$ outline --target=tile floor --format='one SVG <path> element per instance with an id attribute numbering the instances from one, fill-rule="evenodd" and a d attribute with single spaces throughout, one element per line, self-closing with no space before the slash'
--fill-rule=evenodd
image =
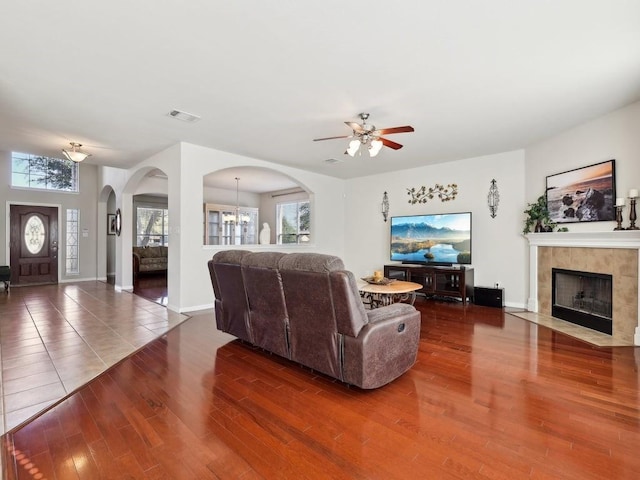
<path id="1" fill-rule="evenodd" d="M 563 320 L 546 315 L 527 311 L 508 311 L 513 315 L 531 322 L 539 324 L 574 337 L 600 347 L 625 346 L 632 346 L 633 343 L 618 339 L 616 339 L 609 335 Z"/>
<path id="2" fill-rule="evenodd" d="M 14 287 L 6 294 L 0 291 L 0 390 L 2 401 L 0 408 L 0 434 L 19 425 L 60 400 L 119 361 L 190 317 L 170 311 L 142 297 L 125 292 L 116 292 L 112 285 L 102 282 L 79 282 L 75 283 L 30 287 Z"/>

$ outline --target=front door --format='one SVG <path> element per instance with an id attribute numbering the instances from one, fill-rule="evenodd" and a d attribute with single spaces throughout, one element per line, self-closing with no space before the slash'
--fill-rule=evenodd
<path id="1" fill-rule="evenodd" d="M 52 283 L 57 283 L 58 277 L 58 209 L 54 207 L 48 207 L 24 205 L 10 205 L 10 251 L 11 283 L 17 285 Z"/>

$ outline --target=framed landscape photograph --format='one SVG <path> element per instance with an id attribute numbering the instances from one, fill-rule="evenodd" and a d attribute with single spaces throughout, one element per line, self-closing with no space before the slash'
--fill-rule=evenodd
<path id="1" fill-rule="evenodd" d="M 546 196 L 550 219 L 557 223 L 572 223 L 598 221 L 614 221 L 616 192 L 615 187 L 615 160 L 610 160 L 600 163 L 552 175 L 546 177 Z"/>
<path id="2" fill-rule="evenodd" d="M 116 215 L 114 214 L 108 214 L 107 217 L 107 231 L 108 235 L 115 235 L 116 233 Z"/>

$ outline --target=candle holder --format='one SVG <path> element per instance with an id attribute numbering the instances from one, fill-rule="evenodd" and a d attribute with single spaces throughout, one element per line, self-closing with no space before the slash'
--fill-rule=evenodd
<path id="1" fill-rule="evenodd" d="M 616 205 L 616 217 L 617 225 L 614 229 L 614 231 L 625 230 L 625 228 L 621 226 L 623 221 L 622 210 L 624 209 L 624 205 Z"/>
<path id="2" fill-rule="evenodd" d="M 629 230 L 637 230 L 640 228 L 636 227 L 635 222 L 637 218 L 636 213 L 636 201 L 637 197 L 630 197 L 630 225 L 628 229 Z"/>

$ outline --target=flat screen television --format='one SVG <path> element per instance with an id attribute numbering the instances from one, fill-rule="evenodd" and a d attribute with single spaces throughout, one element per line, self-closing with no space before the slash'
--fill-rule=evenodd
<path id="1" fill-rule="evenodd" d="M 466 265 L 471 263 L 472 217 L 471 212 L 462 212 L 458 213 L 438 214 L 403 216 L 396 216 L 391 218 L 390 260 L 395 261 L 400 261 L 404 263 L 427 264 L 447 266 L 455 264 Z"/>

